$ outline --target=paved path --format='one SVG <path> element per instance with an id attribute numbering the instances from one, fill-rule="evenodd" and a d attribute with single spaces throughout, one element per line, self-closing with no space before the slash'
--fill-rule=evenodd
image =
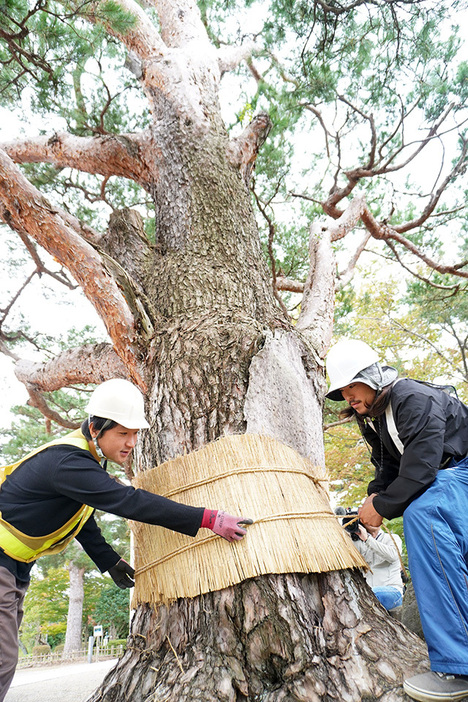
<path id="1" fill-rule="evenodd" d="M 17 670 L 9 691 L 4 702 L 84 702 L 89 696 L 100 684 L 108 671 L 116 664 L 117 660 L 113 659 L 91 663 L 78 663 L 53 666 L 46 666 Z"/>

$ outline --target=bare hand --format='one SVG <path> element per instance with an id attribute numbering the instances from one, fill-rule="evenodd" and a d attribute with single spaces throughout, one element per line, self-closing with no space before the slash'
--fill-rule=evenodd
<path id="1" fill-rule="evenodd" d="M 366 542 L 369 536 L 369 534 L 365 528 L 361 525 L 358 526 L 357 534 L 359 538 L 361 541 Z"/>
<path id="2" fill-rule="evenodd" d="M 374 493 L 367 497 L 363 504 L 359 510 L 359 516 L 360 520 L 365 526 L 369 526 L 378 527 L 382 525 L 383 518 L 375 509 L 373 505 L 373 500 L 377 493 Z"/>

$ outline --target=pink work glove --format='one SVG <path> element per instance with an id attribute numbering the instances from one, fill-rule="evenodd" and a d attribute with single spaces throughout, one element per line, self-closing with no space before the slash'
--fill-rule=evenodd
<path id="1" fill-rule="evenodd" d="M 242 528 L 241 524 L 249 525 L 253 523 L 253 520 L 241 517 L 237 517 L 230 515 L 223 511 L 205 510 L 201 526 L 210 529 L 214 532 L 230 542 L 242 539 L 246 533 L 246 529 Z"/>

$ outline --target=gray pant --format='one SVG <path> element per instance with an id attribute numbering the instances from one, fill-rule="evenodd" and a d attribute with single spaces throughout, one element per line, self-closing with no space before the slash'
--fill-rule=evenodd
<path id="1" fill-rule="evenodd" d="M 5 568 L 0 566 L 0 702 L 4 700 L 14 676 L 18 658 L 18 632 L 23 616 L 23 601 L 29 584 L 17 581 L 16 577 Z"/>

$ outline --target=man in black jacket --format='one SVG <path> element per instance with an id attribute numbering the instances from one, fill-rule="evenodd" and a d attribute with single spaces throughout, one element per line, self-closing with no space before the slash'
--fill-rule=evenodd
<path id="1" fill-rule="evenodd" d="M 104 539 L 92 515 L 96 508 L 125 518 L 161 526 L 194 537 L 201 527 L 208 528 L 229 541 L 242 539 L 247 531 L 240 525 L 252 522 L 223 512 L 180 504 L 158 495 L 117 482 L 106 471 L 107 459 L 122 465 L 134 448 L 139 430 L 149 426 L 145 418 L 143 397 L 135 386 L 123 379 L 111 379 L 95 389 L 88 406 L 89 415 L 81 429 L 38 449 L 14 464 L 3 469 L 5 478 L 0 488 L 0 702 L 4 700 L 14 674 L 18 653 L 18 631 L 23 614 L 22 607 L 33 564 L 39 556 L 63 550 L 75 537 L 100 570 L 109 574 L 120 588 L 133 587 L 134 571 Z"/>
<path id="2" fill-rule="evenodd" d="M 340 416 L 355 417 L 363 436 L 371 448 L 371 460 L 375 468 L 375 478 L 368 485 L 368 496 L 359 511 L 360 520 L 365 526 L 379 527 L 384 517 L 388 519 L 403 515 L 409 565 L 431 664 L 431 672 L 409 678 L 404 683 L 405 692 L 414 699 L 438 701 L 464 699 L 468 694 L 468 530 L 466 526 L 468 511 L 468 407 L 439 387 L 408 379 L 399 379 L 395 368 L 380 365 L 377 354 L 366 343 L 356 340 L 344 340 L 332 347 L 326 360 L 330 386 L 327 397 L 336 401 L 347 401 L 348 407 Z"/>

